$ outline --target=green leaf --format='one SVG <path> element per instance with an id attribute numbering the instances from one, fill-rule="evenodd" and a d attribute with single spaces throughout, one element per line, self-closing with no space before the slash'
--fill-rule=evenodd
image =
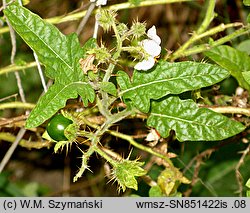
<path id="1" fill-rule="evenodd" d="M 147 121 L 148 125 L 155 128 L 159 132 L 162 137 L 168 137 L 170 130 L 175 130 L 176 136 L 179 141 L 212 141 L 221 140 L 232 136 L 239 133 L 245 129 L 244 125 L 238 122 L 232 120 L 227 117 L 212 111 L 206 108 L 200 108 L 191 100 L 182 100 L 175 96 L 171 96 L 166 99 L 162 101 L 157 102 L 157 101 L 152 102 L 152 108 L 151 113 Z"/>
<path id="2" fill-rule="evenodd" d="M 243 0 L 243 4 L 247 6 L 250 6 L 250 0 Z"/>
<path id="3" fill-rule="evenodd" d="M 121 89 L 120 95 L 125 99 L 129 99 L 133 101 L 134 105 L 139 109 L 144 112 L 148 112 L 150 107 L 150 99 L 156 100 L 161 98 L 169 94 L 179 94 L 186 91 L 190 90 L 194 90 L 214 84 L 224 79 L 229 75 L 228 71 L 217 66 L 209 64 L 203 63 L 189 62 L 169 63 L 164 61 L 160 61 L 157 65 L 153 71 L 147 72 L 134 71 L 133 76 L 131 82 L 128 75 L 124 71 L 119 71 L 117 79 L 119 85 Z"/>
<path id="4" fill-rule="evenodd" d="M 242 52 L 246 52 L 249 56 L 250 54 L 250 39 L 246 40 L 245 40 L 238 44 L 236 48 L 237 49 Z"/>
<path id="5" fill-rule="evenodd" d="M 87 105 L 88 101 L 93 102 L 95 97 L 95 93 L 91 86 L 87 83 L 87 79 L 80 67 L 79 60 L 84 54 L 84 50 L 80 45 L 76 34 L 72 34 L 68 36 L 63 35 L 56 27 L 44 21 L 38 16 L 27 9 L 18 5 L 17 3 L 13 3 L 4 10 L 6 16 L 15 30 L 23 39 L 37 54 L 40 62 L 46 66 L 46 75 L 50 78 L 55 79 L 54 85 L 50 87 L 47 93 L 39 99 L 39 102 L 31 113 L 26 123 L 26 128 L 36 127 L 52 116 L 60 109 L 65 106 L 67 99 L 71 98 L 75 98 L 79 95 L 81 96 L 84 104 Z"/>
<path id="6" fill-rule="evenodd" d="M 57 111 L 65 106 L 67 100 L 71 98 L 77 98 L 80 93 L 81 97 L 85 97 L 85 94 L 88 94 L 91 89 L 92 89 L 88 83 L 80 81 L 76 82 L 74 82 L 64 85 L 65 84 L 56 83 L 50 87 L 46 94 L 39 99 L 39 101 L 36 106 L 32 111 L 29 116 L 28 120 L 26 122 L 26 127 L 29 128 L 33 126 L 36 126 L 42 123 L 49 118 L 54 115 Z M 87 104 L 86 98 L 82 99 L 85 105 Z M 94 100 L 95 95 L 93 92 L 92 97 Z"/>
<path id="7" fill-rule="evenodd" d="M 117 94 L 117 90 L 115 85 L 111 82 L 101 82 L 100 87 L 102 91 L 103 89 L 103 91 L 108 93 L 114 96 L 118 95 Z"/>
<path id="8" fill-rule="evenodd" d="M 243 77 L 245 81 L 249 84 L 250 84 L 250 71 L 245 71 L 247 72 L 242 72 Z"/>
<path id="9" fill-rule="evenodd" d="M 222 67 L 228 70 L 231 74 L 233 76 L 238 80 L 240 86 L 248 90 L 250 89 L 250 85 L 245 81 L 242 75 L 242 72 L 246 71 L 250 71 L 250 58 L 247 53 L 237 50 L 229 46 L 223 45 L 214 48 L 209 51 L 205 52 L 205 55 L 214 61 Z"/>

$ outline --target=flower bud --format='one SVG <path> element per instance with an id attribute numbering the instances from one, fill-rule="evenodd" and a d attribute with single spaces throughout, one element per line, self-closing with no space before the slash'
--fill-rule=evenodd
<path id="1" fill-rule="evenodd" d="M 103 63 L 105 63 L 109 61 L 111 57 L 111 55 L 108 49 L 103 45 L 100 46 L 102 47 L 97 47 L 92 49 L 88 51 L 88 54 L 94 54 L 98 64 Z"/>
<path id="2" fill-rule="evenodd" d="M 115 24 L 116 20 L 117 19 L 115 19 L 117 15 L 114 11 L 103 9 L 101 9 L 96 15 L 96 19 L 98 23 L 104 30 L 105 31 L 111 30 L 109 29 Z"/>
<path id="3" fill-rule="evenodd" d="M 146 25 L 145 23 L 135 22 L 134 22 L 131 27 L 131 33 L 135 39 L 137 39 L 143 36 L 144 34 L 145 36 L 146 29 Z"/>
<path id="4" fill-rule="evenodd" d="M 123 36 L 128 30 L 128 29 L 127 25 L 123 23 L 119 23 L 117 26 L 117 30 L 120 36 Z"/>

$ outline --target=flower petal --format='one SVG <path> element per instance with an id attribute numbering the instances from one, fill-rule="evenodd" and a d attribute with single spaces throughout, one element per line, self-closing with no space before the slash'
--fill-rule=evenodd
<path id="1" fill-rule="evenodd" d="M 148 39 L 146 39 L 141 42 L 144 49 L 147 53 L 153 57 L 154 57 L 158 56 L 161 52 L 161 48 L 154 40 Z"/>
<path id="2" fill-rule="evenodd" d="M 137 63 L 134 67 L 136 70 L 143 70 L 145 71 L 150 69 L 154 66 L 155 62 L 154 58 L 153 57 L 149 57 L 147 60 L 143 60 L 143 61 Z"/>
<path id="3" fill-rule="evenodd" d="M 147 32 L 148 39 L 149 38 L 153 40 L 154 40 L 159 46 L 161 42 L 161 38 L 157 35 L 155 26 L 153 25 Z"/>
<path id="4" fill-rule="evenodd" d="M 96 2 L 96 6 L 105 5 L 107 4 L 107 0 L 90 0 L 90 2 Z"/>

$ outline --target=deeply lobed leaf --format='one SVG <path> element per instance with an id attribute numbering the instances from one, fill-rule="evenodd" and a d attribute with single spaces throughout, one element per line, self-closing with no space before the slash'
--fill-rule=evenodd
<path id="1" fill-rule="evenodd" d="M 212 111 L 206 108 L 200 108 L 191 100 L 182 100 L 175 96 L 171 96 L 166 99 L 162 101 L 153 101 L 151 113 L 147 121 L 148 125 L 155 128 L 159 132 L 162 137 L 168 137 L 170 130 L 174 130 L 179 141 L 212 141 L 221 140 L 232 136 L 239 133 L 245 129 L 244 125 L 238 122 L 232 120 L 227 117 Z"/>
<path id="2" fill-rule="evenodd" d="M 44 21 L 38 16 L 32 13 L 27 9 L 18 5 L 17 3 L 13 3 L 7 7 L 4 11 L 4 13 L 8 19 L 15 30 L 31 48 L 35 51 L 39 58 L 40 62 L 46 66 L 46 73 L 49 77 L 53 79 L 57 78 L 58 80 L 62 79 L 67 80 L 66 76 L 72 78 L 72 77 L 68 75 L 72 75 L 74 71 L 74 57 L 81 56 L 82 52 L 81 48 L 78 43 L 76 35 L 71 35 L 67 37 L 60 32 L 57 28 L 50 24 Z M 73 52 L 70 50 L 74 50 Z"/>
<path id="3" fill-rule="evenodd" d="M 148 112 L 150 107 L 150 100 L 152 99 L 156 100 L 161 98 L 169 94 L 179 94 L 189 90 L 193 90 L 212 85 L 226 78 L 230 74 L 226 70 L 217 66 L 209 64 L 204 63 L 188 62 L 170 63 L 165 61 L 160 61 L 154 69 L 147 72 L 134 71 L 133 76 L 131 81 L 126 73 L 119 70 L 117 80 L 119 85 L 121 89 L 120 95 L 125 99 L 130 99 L 134 104 L 137 108 L 144 112 Z"/>
<path id="4" fill-rule="evenodd" d="M 38 126 L 53 115 L 60 109 L 65 106 L 67 100 L 71 98 L 75 98 L 80 94 L 85 105 L 87 105 L 88 101 L 94 102 L 95 94 L 91 86 L 87 83 L 87 79 L 80 67 L 79 59 L 84 56 L 84 50 L 80 45 L 76 34 L 72 34 L 68 36 L 63 35 L 56 27 L 48 23 L 32 12 L 16 3 L 12 3 L 4 11 L 4 13 L 15 30 L 23 39 L 37 54 L 40 62 L 46 67 L 46 76 L 56 80 L 54 84 L 43 97 L 40 98 L 38 103 L 30 115 L 26 123 L 27 128 Z"/>
<path id="5" fill-rule="evenodd" d="M 90 100 L 94 100 L 95 96 L 95 94 L 91 87 L 88 83 L 79 81 L 80 82 L 73 82 L 69 84 L 65 85 L 57 83 L 51 86 L 48 90 L 46 94 L 40 98 L 38 103 L 29 116 L 28 120 L 26 122 L 26 127 L 28 128 L 34 126 L 36 126 L 42 123 L 46 120 L 54 115 L 57 111 L 65 106 L 67 100 L 71 98 L 77 98 L 78 94 L 80 94 L 83 99 L 82 99 L 84 104 L 87 105 L 88 99 L 87 100 L 86 95 L 87 93 L 90 98 Z"/>

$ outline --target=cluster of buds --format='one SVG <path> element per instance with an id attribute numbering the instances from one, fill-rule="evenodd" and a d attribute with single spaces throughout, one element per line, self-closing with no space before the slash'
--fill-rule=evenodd
<path id="1" fill-rule="evenodd" d="M 131 55 L 137 62 L 134 67 L 137 70 L 141 70 L 145 71 L 151 69 L 155 64 L 157 58 L 161 52 L 161 40 L 156 31 L 156 27 L 152 26 L 146 33 L 146 24 L 135 21 L 129 29 L 126 24 L 120 23 L 116 20 L 116 12 L 104 9 L 100 9 L 96 15 L 96 19 L 98 24 L 106 31 L 113 29 L 118 44 L 116 48 L 110 51 L 103 46 L 95 50 L 93 49 L 90 54 L 95 55 L 95 59 L 99 61 L 101 59 L 100 63 L 104 63 L 112 57 L 110 53 L 115 50 L 117 53 L 113 60 L 115 60 L 120 56 L 120 52 L 125 51 L 131 54 Z M 92 2 L 96 2 L 96 5 L 105 5 L 108 1 L 90 1 Z M 101 57 L 98 56 L 101 55 Z"/>
<path id="2" fill-rule="evenodd" d="M 156 34 L 156 30 L 155 26 L 152 26 L 147 32 L 147 34 L 148 38 L 141 41 L 140 44 L 148 55 L 147 57 L 138 63 L 136 64 L 134 68 L 138 70 L 148 70 L 152 68 L 154 66 L 155 62 L 155 57 L 157 57 L 159 56 L 161 52 L 161 48 L 160 45 L 161 41 L 160 37 Z"/>

